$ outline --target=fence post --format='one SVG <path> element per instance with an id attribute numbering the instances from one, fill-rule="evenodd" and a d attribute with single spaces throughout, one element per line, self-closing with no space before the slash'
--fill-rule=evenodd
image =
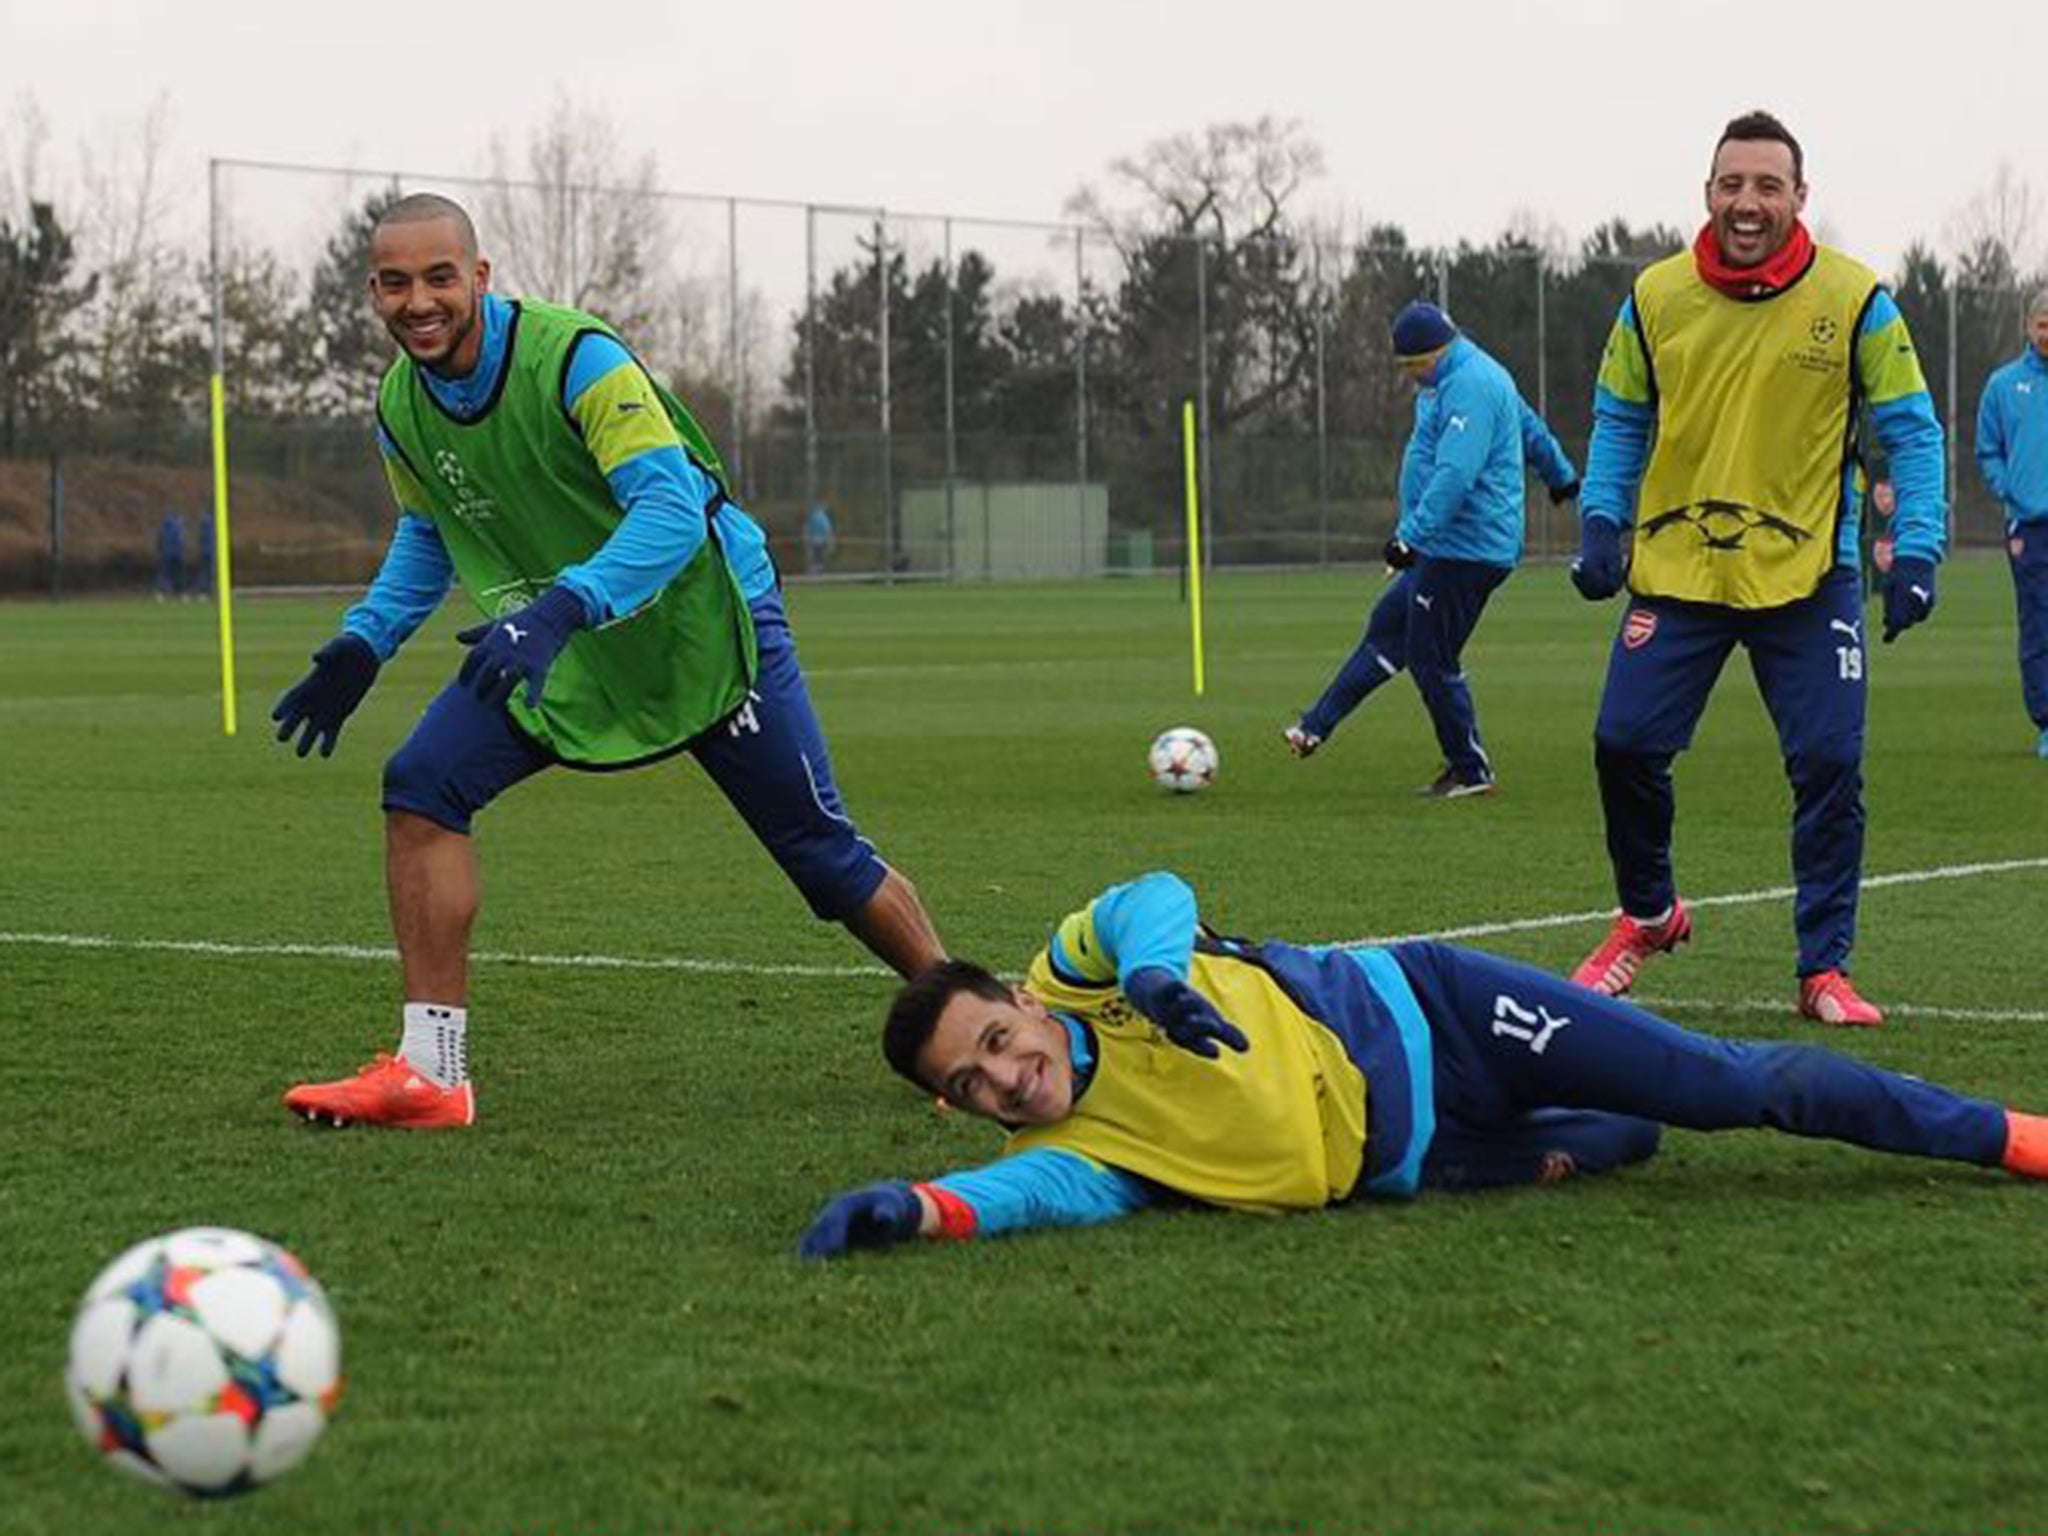
<path id="1" fill-rule="evenodd" d="M 880 466 L 880 481 L 884 542 L 885 582 L 892 584 L 896 578 L 898 533 L 893 502 L 890 349 L 890 313 L 885 215 L 881 209 L 876 211 L 874 225 L 877 270 Z"/>
<path id="2" fill-rule="evenodd" d="M 944 295 L 943 338 L 944 398 L 945 523 L 946 535 L 943 568 L 949 581 L 955 579 L 957 446 L 955 331 L 956 278 L 953 247 L 953 220 L 949 217 L 943 221 Z"/>
<path id="3" fill-rule="evenodd" d="M 1200 503 L 1202 548 L 1200 555 L 1204 565 L 1213 569 L 1215 559 L 1214 512 L 1216 497 L 1212 457 L 1208 344 L 1207 263 L 1207 241 L 1197 232 L 1195 236 L 1197 289 L 1199 424 L 1201 471 Z"/>
<path id="4" fill-rule="evenodd" d="M 1315 403 L 1317 446 L 1317 507 L 1318 563 L 1325 568 L 1329 563 L 1328 530 L 1329 478 L 1329 450 L 1326 363 L 1326 295 L 1322 272 L 1322 247 L 1319 241 L 1311 245 L 1315 368 Z"/>
<path id="5" fill-rule="evenodd" d="M 728 264 L 727 268 L 728 338 L 728 386 L 730 407 L 731 470 L 737 491 L 743 501 L 749 499 L 745 434 L 746 397 L 745 368 L 742 356 L 739 277 L 737 250 L 737 198 L 729 197 L 727 203 Z"/>
<path id="6" fill-rule="evenodd" d="M 1074 304 L 1074 341 L 1076 408 L 1076 504 L 1085 515 L 1089 469 L 1086 353 L 1088 336 L 1085 303 L 1086 278 L 1082 228 L 1077 225 L 1074 230 L 1075 289 Z"/>
<path id="7" fill-rule="evenodd" d="M 1536 287 L 1536 355 L 1537 367 L 1536 390 L 1538 397 L 1536 409 L 1547 425 L 1549 420 L 1547 351 L 1546 258 L 1539 249 L 1534 256 Z M 1547 495 L 1542 504 L 1543 535 L 1542 546 L 1546 554 L 1556 547 L 1556 531 L 1553 525 L 1556 508 Z"/>
<path id="8" fill-rule="evenodd" d="M 817 395 L 816 382 L 816 206 L 805 205 L 805 295 L 803 352 L 804 420 L 805 517 L 819 502 Z"/>
<path id="9" fill-rule="evenodd" d="M 50 552 L 49 591 L 52 598 L 60 596 L 62 591 L 64 486 L 61 456 L 53 451 L 49 463 L 49 492 Z"/>
<path id="10" fill-rule="evenodd" d="M 1946 531 L 1949 547 L 1953 549 L 1956 535 L 1956 500 L 1959 490 L 1958 468 L 1957 403 L 1959 336 L 1958 301 L 1958 282 L 1948 286 L 1947 303 L 1946 411 L 1945 454 L 1946 492 L 1948 525 Z"/>

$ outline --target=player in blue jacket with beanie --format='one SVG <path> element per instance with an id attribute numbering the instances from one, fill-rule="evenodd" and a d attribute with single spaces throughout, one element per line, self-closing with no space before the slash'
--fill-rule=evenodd
<path id="1" fill-rule="evenodd" d="M 1372 610 L 1364 635 L 1319 699 L 1282 733 L 1297 757 L 1310 756 L 1373 689 L 1408 669 L 1431 717 L 1445 761 L 1440 774 L 1421 791 L 1444 799 L 1491 793 L 1495 783 L 1460 656 L 1492 593 L 1520 563 L 1524 539 L 1524 468 L 1533 467 L 1559 502 L 1577 494 L 1577 472 L 1539 416 L 1524 403 L 1508 371 L 1459 331 L 1438 306 L 1418 300 L 1402 309 L 1392 324 L 1394 350 L 1402 371 L 1417 388 L 1414 427 L 1403 456 L 1399 485 L 1400 517 L 1384 558 L 1397 577 Z"/>

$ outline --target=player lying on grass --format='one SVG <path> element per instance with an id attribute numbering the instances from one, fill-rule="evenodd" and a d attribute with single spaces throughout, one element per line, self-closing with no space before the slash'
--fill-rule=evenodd
<path id="1" fill-rule="evenodd" d="M 1256 1211 L 1317 1207 L 1357 1197 L 1547 1182 L 1648 1159 L 1665 1124 L 1703 1130 L 1761 1127 L 2048 1178 L 2048 1118 L 2018 1113 L 1813 1046 L 1710 1038 L 1528 966 L 1428 941 L 1352 950 L 1220 938 L 1198 924 L 1194 893 L 1174 875 L 1159 872 L 1111 889 L 1062 923 L 1017 989 L 964 960 L 934 965 L 904 986 L 885 1023 L 884 1052 L 899 1073 L 958 1107 L 1007 1125 L 1012 1137 L 998 1162 L 920 1183 L 885 1182 L 832 1199 L 802 1239 L 802 1254 L 817 1259 L 921 1236 L 967 1238 L 1040 1226 L 1100 1223 L 1173 1197 Z"/>

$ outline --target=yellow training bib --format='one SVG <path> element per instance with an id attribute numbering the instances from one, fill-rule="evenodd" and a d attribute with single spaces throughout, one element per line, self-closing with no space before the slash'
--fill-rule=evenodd
<path id="1" fill-rule="evenodd" d="M 1657 397 L 1657 436 L 1639 496 L 1629 585 L 1634 593 L 1748 609 L 1775 608 L 1812 594 L 1835 563 L 1844 469 L 1853 454 L 1856 331 L 1878 283 L 1873 272 L 1830 248 L 1818 247 L 1812 267 L 1793 286 L 1767 299 L 1741 302 L 1702 281 L 1689 251 L 1645 269 L 1634 287 L 1634 306 Z"/>

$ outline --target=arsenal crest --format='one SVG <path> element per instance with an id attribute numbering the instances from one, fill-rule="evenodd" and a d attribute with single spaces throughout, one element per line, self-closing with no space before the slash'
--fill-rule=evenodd
<path id="1" fill-rule="evenodd" d="M 1628 649 L 1633 650 L 1645 645 L 1653 636 L 1657 627 L 1657 614 L 1648 610 L 1636 609 L 1630 611 L 1625 620 L 1622 632 L 1623 645 Z"/>

